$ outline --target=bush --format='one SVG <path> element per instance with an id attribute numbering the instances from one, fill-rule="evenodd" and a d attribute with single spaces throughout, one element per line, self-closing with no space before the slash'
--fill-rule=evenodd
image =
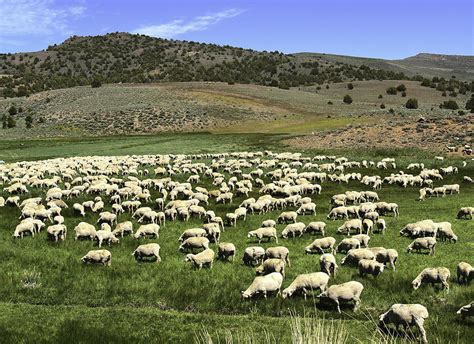
<path id="1" fill-rule="evenodd" d="M 98 88 L 102 86 L 102 84 L 100 80 L 96 78 L 91 82 L 91 87 L 94 88 Z"/>
<path id="2" fill-rule="evenodd" d="M 407 109 L 417 109 L 418 107 L 418 100 L 415 98 L 410 98 L 406 103 L 406 105 L 405 105 Z"/>
<path id="3" fill-rule="evenodd" d="M 33 119 L 31 115 L 30 114 L 26 116 L 25 120 L 26 128 L 30 128 L 32 127 Z"/>
<path id="4" fill-rule="evenodd" d="M 390 95 L 396 95 L 397 93 L 397 89 L 394 87 L 390 87 L 386 89 L 386 93 Z"/>
<path id="5" fill-rule="evenodd" d="M 402 97 L 406 97 L 407 94 L 404 90 L 401 94 Z"/>
<path id="6" fill-rule="evenodd" d="M 443 91 L 441 95 L 444 97 L 448 96 L 447 95 L 446 91 Z"/>
<path id="7" fill-rule="evenodd" d="M 384 103 L 382 103 L 381 105 L 380 103 L 380 108 L 383 109 L 387 108 L 386 107 Z"/>
<path id="8" fill-rule="evenodd" d="M 470 110 L 471 113 L 474 113 L 474 95 L 471 95 L 471 98 L 467 101 L 465 106 L 466 110 Z"/>
<path id="9" fill-rule="evenodd" d="M 328 104 L 329 105 L 333 105 L 333 102 L 332 101 L 328 101 L 327 105 Z"/>
<path id="10" fill-rule="evenodd" d="M 452 110 L 456 110 L 460 108 L 459 107 L 456 101 L 452 100 L 447 100 L 449 101 L 445 101 L 440 105 L 440 109 L 441 108 Z"/>
<path id="11" fill-rule="evenodd" d="M 8 128 L 12 128 L 16 127 L 16 122 L 14 118 L 12 117 L 14 116 L 8 116 L 7 122 L 7 126 Z"/>
<path id="12" fill-rule="evenodd" d="M 382 99 L 383 98 L 382 94 L 379 94 L 378 99 Z"/>
<path id="13" fill-rule="evenodd" d="M 389 111 L 390 114 L 394 114 L 395 112 L 393 108 L 390 108 Z"/>
<path id="14" fill-rule="evenodd" d="M 350 95 L 346 95 L 345 97 L 344 95 L 343 102 L 347 104 L 351 104 L 353 101 Z"/>
<path id="15" fill-rule="evenodd" d="M 16 115 L 17 114 L 17 110 L 15 106 L 12 105 L 8 110 L 9 115 L 12 116 Z"/>
<path id="16" fill-rule="evenodd" d="M 401 85 L 398 85 L 396 89 L 397 89 L 397 91 L 401 92 L 406 91 L 406 86 L 403 84 L 399 84 Z"/>
<path id="17" fill-rule="evenodd" d="M 351 90 L 355 87 L 354 86 L 352 83 L 349 83 L 347 86 L 348 89 Z"/>
<path id="18" fill-rule="evenodd" d="M 459 116 L 463 116 L 466 115 L 465 111 L 461 110 L 459 110 L 458 113 Z"/>

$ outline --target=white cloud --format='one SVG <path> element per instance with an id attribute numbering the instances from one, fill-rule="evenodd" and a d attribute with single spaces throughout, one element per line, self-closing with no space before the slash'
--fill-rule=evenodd
<path id="1" fill-rule="evenodd" d="M 85 6 L 71 5 L 59 7 L 55 5 L 53 0 L 0 0 L 0 40 L 2 40 L 1 36 L 41 35 L 52 34 L 69 34 L 72 32 L 68 25 L 68 20 L 77 18 L 85 12 Z"/>
<path id="2" fill-rule="evenodd" d="M 194 17 L 188 21 L 180 20 L 174 20 L 167 23 L 156 25 L 144 26 L 132 31 L 132 32 L 146 35 L 165 38 L 172 38 L 178 35 L 190 32 L 201 31 L 208 29 L 211 26 L 216 24 L 225 19 L 232 18 L 239 15 L 244 11 L 236 9 L 231 9 L 207 15 Z"/>

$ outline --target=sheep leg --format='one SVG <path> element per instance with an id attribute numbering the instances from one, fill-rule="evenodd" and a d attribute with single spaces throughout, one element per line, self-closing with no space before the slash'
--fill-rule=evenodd
<path id="1" fill-rule="evenodd" d="M 341 313 L 340 305 L 338 300 L 336 300 L 338 299 L 334 300 L 336 304 L 338 313 Z"/>
<path id="2" fill-rule="evenodd" d="M 426 332 L 423 325 L 424 325 L 424 319 L 422 318 L 416 317 L 414 320 L 416 325 L 420 331 L 421 335 L 422 335 L 422 339 L 424 343 L 425 343 L 429 342 L 427 341 Z"/>

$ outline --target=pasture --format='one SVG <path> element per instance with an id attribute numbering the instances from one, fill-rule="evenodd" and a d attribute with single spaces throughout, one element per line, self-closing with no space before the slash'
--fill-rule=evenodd
<path id="1" fill-rule="evenodd" d="M 65 200 L 69 208 L 62 211 L 68 231 L 66 241 L 48 242 L 45 229 L 33 238 L 13 239 L 12 235 L 21 212 L 16 206 L 0 207 L 0 332 L 4 342 L 32 342 L 31 333 L 35 334 L 34 342 L 187 342 L 212 338 L 216 342 L 230 340 L 237 342 L 290 342 L 295 339 L 295 321 L 321 322 L 333 326 L 337 323 L 347 335 L 347 342 L 407 341 L 411 338 L 402 336 L 385 339 L 375 332 L 378 316 L 395 303 L 419 303 L 427 306 L 430 316 L 425 323 L 429 341 L 435 343 L 469 343 L 474 335 L 473 319 L 463 321 L 454 313 L 462 306 L 474 300 L 473 286 L 459 285 L 455 280 L 456 266 L 461 260 L 474 264 L 474 220 L 456 220 L 458 208 L 474 205 L 474 184 L 463 184 L 463 176 L 474 176 L 473 163 L 461 168 L 461 159 L 436 161 L 427 153 L 417 156 L 417 152 L 408 152 L 407 157 L 398 151 L 356 153 L 348 151 L 336 154 L 357 161 L 368 159 L 377 161 L 395 154 L 397 169 L 351 168 L 345 171 L 384 177 L 402 170 L 411 162 L 424 162 L 427 168 L 438 168 L 451 165 L 459 167 L 459 174 L 445 176 L 443 181 L 435 181 L 435 186 L 457 183 L 461 185 L 461 194 L 418 201 L 418 187 L 383 184 L 382 189 L 377 191 L 381 201 L 398 203 L 400 217 L 384 216 L 387 226 L 386 234 L 371 234 L 370 247 L 395 248 L 399 254 L 396 272 L 387 267 L 380 277 L 360 277 L 355 267 L 341 266 L 335 278 L 330 278 L 330 285 L 355 280 L 364 284 L 361 307 L 356 313 L 348 306 L 342 307 L 342 314 L 338 314 L 333 307 L 320 304 L 315 293 L 306 300 L 298 296 L 284 300 L 280 297 L 241 299 L 240 292 L 248 287 L 255 276 L 255 269 L 241 264 L 245 247 L 258 245 L 256 240 L 247 238 L 248 231 L 258 228 L 263 220 L 276 219 L 283 210 L 279 209 L 260 215 L 249 215 L 245 221 L 239 220 L 236 227 L 226 227 L 220 242 L 233 242 L 238 249 L 234 262 L 216 261 L 212 269 L 195 270 L 184 259 L 184 254 L 178 251 L 178 238 L 184 230 L 202 225 L 203 219 L 191 218 L 189 222 L 168 220 L 160 230 L 160 239 L 136 239 L 132 236 L 125 237 L 109 248 L 112 254 L 112 266 L 84 266 L 79 259 L 96 246 L 89 240 L 74 240 L 74 227 L 82 220 L 96 225 L 98 214 L 88 210 L 84 219 L 73 212 L 72 204 L 93 199 L 96 195 L 82 195 Z M 269 149 L 284 151 L 277 136 L 247 135 L 201 135 L 166 135 L 151 137 L 96 139 L 88 147 L 87 140 L 26 141 L 24 147 L 14 143 L 0 143 L 0 151 L 6 161 L 33 160 L 62 156 L 186 153 L 187 154 Z M 451 222 L 459 239 L 457 243 L 438 242 L 435 255 L 406 253 L 406 247 L 413 240 L 399 235 L 399 231 L 408 223 L 424 219 Z M 355 179 L 347 183 L 321 182 L 322 194 L 308 195 L 317 206 L 317 215 L 299 215 L 298 222 L 326 221 L 326 236 L 334 236 L 338 242 L 346 236 L 336 234 L 336 230 L 345 220 L 326 220 L 331 196 L 349 190 L 372 190 Z M 278 245 L 286 246 L 290 250 L 291 267 L 287 267 L 283 289 L 299 274 L 319 271 L 319 255 L 306 255 L 303 249 L 319 236 L 304 234 L 301 238 L 278 239 Z M 414 292 L 410 283 L 422 269 L 436 266 L 447 266 L 451 272 L 449 293 L 427 284 Z M 131 254 L 138 244 L 157 242 L 161 247 L 161 263 L 138 263 Z M 214 210 L 221 217 L 237 208 L 247 196 L 234 196 L 232 204 L 216 204 L 213 198 L 205 208 Z M 28 187 L 29 193 L 21 195 L 21 199 L 44 196 L 45 189 Z M 211 177 L 201 176 L 201 182 L 192 185 L 214 190 Z M 153 173 L 156 166 L 146 164 L 138 166 L 151 172 L 142 179 L 164 178 Z M 131 220 L 136 230 L 138 223 L 128 212 L 119 216 L 119 222 Z M 178 173 L 172 179 L 184 183 L 190 174 Z M 106 210 L 111 210 L 110 197 L 102 194 Z M 156 189 L 150 188 L 152 201 L 162 196 Z M 313 157 L 319 152 L 305 150 L 303 157 Z M 36 283 L 36 287 L 25 287 L 25 279 Z M 248 196 L 259 198 L 258 186 Z M 264 241 L 260 245 L 265 248 L 277 245 Z M 209 157 L 191 162 L 211 163 Z M 279 224 L 277 230 L 279 235 L 286 225 Z M 344 254 L 339 253 L 335 256 L 339 264 Z M 257 167 L 242 169 L 245 174 Z M 271 178 L 263 176 L 264 183 L 269 183 Z M 231 174 L 219 169 L 228 179 Z M 211 244 L 211 248 L 217 252 L 217 244 Z M 153 201 L 146 205 L 156 209 Z"/>

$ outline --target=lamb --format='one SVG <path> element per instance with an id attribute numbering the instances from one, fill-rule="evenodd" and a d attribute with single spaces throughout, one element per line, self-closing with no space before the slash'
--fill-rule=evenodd
<path id="1" fill-rule="evenodd" d="M 99 218 L 97 222 L 97 223 L 104 222 L 108 223 L 112 226 L 117 219 L 117 215 L 107 211 L 99 214 Z"/>
<path id="2" fill-rule="evenodd" d="M 288 297 L 290 297 L 296 293 L 302 293 L 304 296 L 305 301 L 309 291 L 313 291 L 318 289 L 322 292 L 326 290 L 330 278 L 328 274 L 323 272 L 314 272 L 316 273 L 299 274 L 295 279 L 287 288 L 283 290 L 282 294 L 282 298 L 285 299 Z"/>
<path id="3" fill-rule="evenodd" d="M 306 215 L 307 213 L 310 214 L 316 215 L 316 204 L 312 203 L 304 203 L 306 204 L 302 204 L 297 210 L 297 214 L 299 214 Z"/>
<path id="4" fill-rule="evenodd" d="M 101 250 L 93 250 L 89 251 L 86 255 L 81 258 L 81 261 L 85 264 L 101 264 L 105 266 L 110 266 L 111 264 L 111 253 L 107 250 L 99 249 Z"/>
<path id="5" fill-rule="evenodd" d="M 297 212 L 291 211 L 289 212 L 284 212 L 280 214 L 277 220 L 278 223 L 286 223 L 291 222 L 296 223 L 297 216 L 298 216 Z"/>
<path id="6" fill-rule="evenodd" d="M 349 217 L 347 207 L 343 206 L 338 206 L 340 207 L 333 208 L 327 216 L 328 219 L 337 220 L 335 219 L 341 218 L 345 218 L 347 219 Z"/>
<path id="7" fill-rule="evenodd" d="M 248 232 L 247 238 L 257 237 L 259 245 L 261 241 L 264 238 L 268 238 L 268 242 L 269 241 L 273 238 L 274 238 L 276 243 L 278 243 L 278 237 L 277 239 L 276 229 L 272 227 L 261 227 L 256 230 Z"/>
<path id="8" fill-rule="evenodd" d="M 438 229 L 436 235 L 436 237 L 440 239 L 442 241 L 446 241 L 448 240 L 453 242 L 457 242 L 458 238 L 454 231 L 453 231 L 451 223 L 447 222 L 439 222 L 441 223 L 437 223 Z"/>
<path id="9" fill-rule="evenodd" d="M 336 252 L 341 253 L 346 253 L 350 250 L 352 249 L 356 249 L 360 248 L 360 241 L 355 238 L 346 238 L 342 240 L 336 248 Z"/>
<path id="10" fill-rule="evenodd" d="M 249 265 L 253 266 L 262 263 L 265 256 L 265 250 L 261 247 L 255 246 L 253 247 L 247 247 L 244 252 L 243 258 L 243 262 L 245 265 Z"/>
<path id="11" fill-rule="evenodd" d="M 394 249 L 383 249 L 376 253 L 375 252 L 375 257 L 376 261 L 385 264 L 385 266 L 388 262 L 394 271 L 396 270 L 395 265 L 398 258 L 398 252 Z"/>
<path id="12" fill-rule="evenodd" d="M 325 235 L 325 231 L 326 223 L 325 223 L 321 221 L 316 221 L 314 222 L 310 222 L 305 229 L 305 232 L 312 233 L 322 233 L 320 234 L 324 237 Z"/>
<path id="13" fill-rule="evenodd" d="M 115 235 L 109 230 L 97 230 L 96 233 L 95 239 L 98 243 L 98 247 L 101 248 L 103 242 L 105 241 L 110 247 L 112 243 L 119 243 L 119 239 L 115 237 Z"/>
<path id="14" fill-rule="evenodd" d="M 380 263 L 375 260 L 367 259 L 360 259 L 358 263 L 358 267 L 359 273 L 361 276 L 365 276 L 366 274 L 370 274 L 375 277 L 377 277 L 383 272 L 384 268 L 384 264 Z"/>
<path id="15" fill-rule="evenodd" d="M 29 232 L 30 233 L 32 237 L 34 237 L 35 231 L 35 227 L 33 222 L 31 221 L 27 221 L 29 222 L 23 222 L 16 226 L 13 236 L 13 238 L 23 238 L 24 234 L 25 233 Z"/>
<path id="16" fill-rule="evenodd" d="M 141 261 L 145 257 L 153 257 L 153 259 L 155 259 L 157 263 L 161 262 L 160 251 L 160 245 L 156 243 L 150 243 L 148 244 L 144 244 L 137 247 L 132 254 L 132 256 L 134 256 L 137 261 Z"/>
<path id="17" fill-rule="evenodd" d="M 425 268 L 412 282 L 412 286 L 415 291 L 420 287 L 422 283 L 429 283 L 433 285 L 433 287 L 435 283 L 442 283 L 442 289 L 446 288 L 449 292 L 449 286 L 448 281 L 450 277 L 450 272 L 448 268 L 444 267 L 437 267 L 433 268 Z"/>
<path id="18" fill-rule="evenodd" d="M 370 236 L 366 234 L 357 234 L 359 235 L 354 235 L 350 238 L 356 239 L 360 242 L 360 246 L 364 248 L 366 248 L 369 246 Z"/>
<path id="19" fill-rule="evenodd" d="M 349 251 L 345 257 L 341 260 L 341 265 L 352 265 L 357 266 L 359 261 L 363 259 L 373 260 L 375 259 L 375 255 L 371 250 L 364 248 L 362 249 L 355 249 L 349 250 Z"/>
<path id="20" fill-rule="evenodd" d="M 334 255 L 329 253 L 326 253 L 320 256 L 320 268 L 322 272 L 324 272 L 329 275 L 335 276 L 337 272 L 338 266 L 335 259 Z"/>
<path id="21" fill-rule="evenodd" d="M 75 233 L 75 240 L 79 239 L 80 238 L 88 238 L 91 240 L 95 239 L 96 234 L 96 230 L 94 226 L 88 223 L 84 222 L 80 222 L 74 229 Z"/>
<path id="22" fill-rule="evenodd" d="M 138 239 L 142 237 L 146 237 L 149 236 L 154 237 L 158 239 L 159 237 L 159 231 L 160 227 L 158 224 L 150 223 L 152 224 L 141 225 L 137 230 L 134 235 L 134 239 Z"/>
<path id="23" fill-rule="evenodd" d="M 323 238 L 314 240 L 311 244 L 304 248 L 307 255 L 315 252 L 323 254 L 325 249 L 330 249 L 332 254 L 333 252 L 334 254 L 334 246 L 336 242 L 336 239 L 332 237 L 325 237 Z"/>
<path id="24" fill-rule="evenodd" d="M 191 237 L 206 237 L 207 235 L 207 231 L 203 228 L 192 228 L 184 231 L 181 235 L 178 240 L 180 242 L 182 242 L 187 239 Z"/>
<path id="25" fill-rule="evenodd" d="M 269 219 L 271 220 L 266 220 L 262 222 L 261 227 L 276 227 L 276 221 Z"/>
<path id="26" fill-rule="evenodd" d="M 332 300 L 337 305 L 337 309 L 338 313 L 341 313 L 340 304 L 342 302 L 354 302 L 354 311 L 356 311 L 361 302 L 360 297 L 364 287 L 360 282 L 354 281 L 351 281 L 337 285 L 330 286 L 327 290 L 321 293 L 318 297 L 319 298 Z"/>
<path id="27" fill-rule="evenodd" d="M 243 299 L 251 298 L 256 295 L 263 294 L 264 298 L 267 298 L 267 295 L 272 293 L 277 295 L 280 291 L 283 280 L 283 276 L 278 272 L 274 272 L 264 276 L 256 276 L 251 284 L 246 290 L 241 292 L 241 295 Z"/>
<path id="28" fill-rule="evenodd" d="M 284 260 L 287 265 L 288 263 L 288 266 L 291 266 L 289 256 L 289 252 L 288 248 L 282 246 L 278 246 L 276 247 L 269 247 L 265 252 L 265 257 L 268 258 L 278 258 Z"/>
<path id="29" fill-rule="evenodd" d="M 460 192 L 460 185 L 458 184 L 452 184 L 448 185 L 443 185 L 446 191 L 444 192 L 451 194 L 455 193 L 459 194 Z"/>
<path id="30" fill-rule="evenodd" d="M 460 219 L 473 219 L 474 209 L 474 207 L 462 207 L 459 211 L 457 215 L 457 218 Z"/>
<path id="31" fill-rule="evenodd" d="M 409 253 L 413 251 L 414 250 L 418 252 L 419 252 L 423 249 L 425 249 L 429 250 L 429 255 L 434 255 L 435 253 L 436 239 L 432 237 L 427 237 L 423 238 L 418 238 L 413 241 L 407 248 L 407 252 Z"/>
<path id="32" fill-rule="evenodd" d="M 208 248 L 205 249 L 205 250 L 197 254 L 193 254 L 191 253 L 186 255 L 185 260 L 185 262 L 191 262 L 193 267 L 197 267 L 199 270 L 203 268 L 202 267 L 206 266 L 210 268 L 212 268 L 214 258 L 215 254 L 213 250 Z"/>
<path id="33" fill-rule="evenodd" d="M 473 316 L 474 316 L 474 301 L 462 307 L 455 313 L 462 316 L 463 321 L 466 317 Z"/>
<path id="34" fill-rule="evenodd" d="M 473 280 L 474 278 L 474 267 L 473 267 L 468 263 L 464 262 L 460 262 L 457 266 L 457 281 L 459 284 L 463 283 L 470 284 L 471 280 Z"/>
<path id="35" fill-rule="evenodd" d="M 209 239 L 205 237 L 190 237 L 182 242 L 182 243 L 179 247 L 179 251 L 183 252 L 188 251 L 201 250 L 205 250 L 209 248 Z"/>
<path id="36" fill-rule="evenodd" d="M 53 238 L 56 243 L 59 239 L 64 241 L 66 237 L 67 229 L 65 225 L 61 224 L 57 224 L 55 225 L 49 226 L 47 229 L 48 237 Z"/>
<path id="37" fill-rule="evenodd" d="M 113 232 L 114 235 L 117 236 L 120 234 L 120 235 L 123 239 L 124 235 L 125 234 L 133 234 L 133 225 L 131 221 L 126 221 L 117 224 Z"/>
<path id="38" fill-rule="evenodd" d="M 284 239 L 288 238 L 288 236 L 293 236 L 294 239 L 296 236 L 301 237 L 304 233 L 306 226 L 305 224 L 301 222 L 297 222 L 297 223 L 290 224 L 286 226 L 281 235 Z"/>
<path id="39" fill-rule="evenodd" d="M 276 258 L 269 258 L 264 261 L 261 265 L 256 268 L 256 274 L 259 275 L 265 275 L 273 272 L 277 272 L 281 273 L 284 278 L 285 274 L 285 263 L 282 259 Z"/>
<path id="40" fill-rule="evenodd" d="M 360 234 L 362 234 L 363 226 L 362 221 L 359 219 L 353 219 L 347 221 L 337 229 L 337 233 L 339 234 L 343 234 L 347 233 L 347 235 L 350 235 L 350 230 L 354 230 Z"/>
<path id="41" fill-rule="evenodd" d="M 236 250 L 235 245 L 231 243 L 220 243 L 218 247 L 218 255 L 217 259 L 222 260 L 229 260 L 231 257 L 233 262 L 235 256 Z"/>
<path id="42" fill-rule="evenodd" d="M 397 328 L 401 325 L 405 328 L 409 326 L 417 326 L 422 336 L 423 342 L 427 343 L 426 332 L 423 325 L 425 320 L 429 315 L 426 307 L 420 304 L 393 304 L 387 312 L 384 313 L 379 316 L 379 327 L 382 331 L 386 330 L 386 325 L 390 324 L 394 324 Z"/>

